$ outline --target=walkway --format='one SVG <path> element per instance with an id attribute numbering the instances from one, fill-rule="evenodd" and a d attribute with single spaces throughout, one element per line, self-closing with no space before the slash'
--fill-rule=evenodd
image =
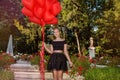
<path id="1" fill-rule="evenodd" d="M 40 80 L 40 76 L 39 67 L 37 66 L 33 66 L 28 62 L 23 61 L 19 61 L 15 64 L 13 64 L 11 65 L 11 69 L 14 73 L 14 80 Z M 48 72 L 45 72 L 45 80 L 53 80 L 52 73 Z M 63 75 L 63 80 L 72 80 L 69 78 L 69 74 L 68 76 L 65 72 Z M 78 80 L 82 80 L 84 79 L 80 79 Z"/>

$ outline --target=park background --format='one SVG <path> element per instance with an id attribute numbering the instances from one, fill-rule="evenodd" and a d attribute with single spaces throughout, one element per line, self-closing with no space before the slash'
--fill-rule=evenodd
<path id="1" fill-rule="evenodd" d="M 71 57 L 74 56 L 78 56 L 73 59 L 74 61 L 78 60 L 78 62 L 76 62 L 76 66 L 78 63 L 80 65 L 78 58 L 79 57 L 88 56 L 88 48 L 90 44 L 88 39 L 92 36 L 94 40 L 94 44 L 96 55 L 95 63 L 105 65 L 112 66 L 112 70 L 114 65 L 114 68 L 115 66 L 120 64 L 120 58 L 119 60 L 120 54 L 120 5 L 120 1 L 118 0 L 59 0 L 61 4 L 62 8 L 62 9 L 61 13 L 56 17 L 60 20 L 59 21 L 58 25 L 46 25 L 45 28 L 45 41 L 48 45 L 49 46 L 50 41 L 54 38 L 53 35 L 53 28 L 56 26 L 60 28 L 62 34 L 61 36 L 66 39 L 66 40 L 68 44 L 68 50 Z M 30 22 L 21 12 L 22 4 L 21 5 L 21 0 L 0 0 L 0 49 L 1 53 L 6 52 L 8 41 L 10 34 L 12 34 L 13 38 L 13 45 L 14 55 L 18 55 L 18 53 L 22 54 L 33 55 L 37 55 L 40 50 L 41 46 L 42 39 L 41 34 L 41 28 L 40 26 Z M 98 62 L 96 62 L 97 60 L 102 58 L 102 60 Z M 45 52 L 47 57 L 48 57 L 49 53 Z M 77 69 L 75 68 L 74 72 Z M 107 80 L 107 79 L 108 78 L 104 79 Z"/>

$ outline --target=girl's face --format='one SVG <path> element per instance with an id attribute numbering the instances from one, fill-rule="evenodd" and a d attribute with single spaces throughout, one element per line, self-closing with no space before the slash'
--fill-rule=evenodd
<path id="1" fill-rule="evenodd" d="M 60 37 L 60 31 L 58 29 L 54 29 L 54 35 L 56 38 Z"/>
<path id="2" fill-rule="evenodd" d="M 93 41 L 93 39 L 94 38 L 90 37 L 90 41 Z"/>

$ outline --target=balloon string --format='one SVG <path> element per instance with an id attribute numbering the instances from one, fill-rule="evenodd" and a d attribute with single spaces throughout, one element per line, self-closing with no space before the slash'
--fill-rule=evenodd
<path id="1" fill-rule="evenodd" d="M 44 62 L 44 26 L 42 26 L 42 46 L 40 54 L 40 78 L 41 76 L 40 80 L 45 80 L 45 75 Z"/>

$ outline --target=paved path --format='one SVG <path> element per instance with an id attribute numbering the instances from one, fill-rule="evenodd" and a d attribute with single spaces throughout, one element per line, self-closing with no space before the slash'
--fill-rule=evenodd
<path id="1" fill-rule="evenodd" d="M 40 73 L 38 72 L 14 72 L 15 76 L 15 79 L 13 80 L 40 80 Z M 50 73 L 46 72 L 45 75 L 45 80 L 53 80 L 52 75 L 52 73 Z M 69 77 L 68 79 L 66 74 L 64 74 L 64 80 L 70 80 Z"/>
<path id="2" fill-rule="evenodd" d="M 14 80 L 40 80 L 40 74 L 38 66 L 32 66 L 30 63 L 22 61 L 19 61 L 15 64 L 11 65 L 11 69 L 14 73 Z M 48 72 L 45 72 L 45 80 L 53 80 L 52 73 Z M 68 76 L 65 72 L 63 75 L 63 80 L 72 80 L 69 78 L 69 74 Z M 83 79 L 78 79 L 81 80 Z"/>
<path id="3" fill-rule="evenodd" d="M 40 76 L 39 67 L 37 66 L 32 66 L 29 62 L 23 61 L 17 61 L 17 63 L 16 64 L 12 64 L 11 67 L 11 69 L 14 73 L 14 80 L 40 80 Z M 45 80 L 53 80 L 52 73 L 48 72 L 45 72 Z M 64 73 L 64 80 L 70 80 L 68 77 L 70 76 L 66 76 L 68 75 Z"/>

